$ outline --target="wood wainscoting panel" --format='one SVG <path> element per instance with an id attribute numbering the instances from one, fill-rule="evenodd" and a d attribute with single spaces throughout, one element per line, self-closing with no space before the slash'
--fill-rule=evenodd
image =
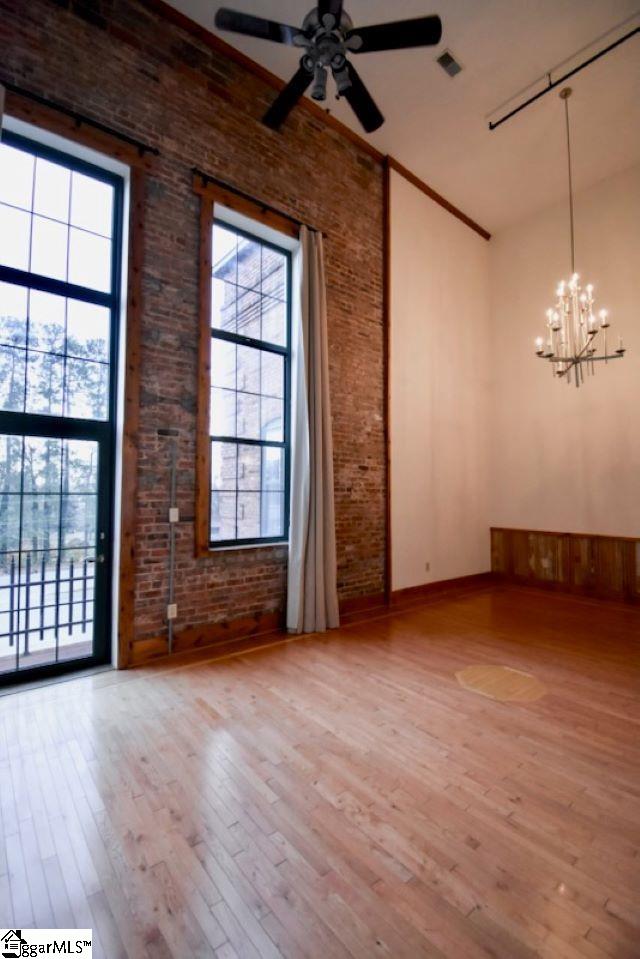
<path id="1" fill-rule="evenodd" d="M 640 603 L 640 538 L 621 537 L 501 528 L 491 528 L 492 572 L 505 579 L 523 584 L 534 585 L 611 600 Z"/>
<path id="2" fill-rule="evenodd" d="M 618 598 L 625 593 L 625 562 L 626 542 L 612 538 L 602 538 L 594 539 L 592 546 L 595 587 L 601 595 Z"/>

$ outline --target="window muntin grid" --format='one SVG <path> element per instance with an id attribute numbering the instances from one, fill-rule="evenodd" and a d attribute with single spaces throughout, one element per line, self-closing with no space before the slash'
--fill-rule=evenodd
<path id="1" fill-rule="evenodd" d="M 228 225 L 216 222 L 213 227 L 213 237 L 210 423 L 211 453 L 211 498 L 210 539 L 213 546 L 283 541 L 288 535 L 290 324 L 290 253 Z"/>
<path id="2" fill-rule="evenodd" d="M 119 176 L 4 130 L 0 144 L 0 547 L 0 672 L 4 681 L 34 668 L 52 671 L 72 660 L 107 661 L 109 646 L 110 467 L 114 438 L 114 341 L 119 302 L 123 183 Z M 8 657 L 2 644 L 12 646 Z"/>

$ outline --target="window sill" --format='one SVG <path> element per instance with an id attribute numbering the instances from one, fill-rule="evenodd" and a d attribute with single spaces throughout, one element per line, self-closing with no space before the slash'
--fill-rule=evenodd
<path id="1" fill-rule="evenodd" d="M 289 543 L 288 539 L 278 540 L 279 541 L 263 542 L 258 541 L 253 543 L 231 544 L 223 544 L 219 546 L 214 545 L 210 545 L 205 555 L 217 554 L 227 552 L 249 550 L 268 549 L 284 547 L 288 547 Z"/>

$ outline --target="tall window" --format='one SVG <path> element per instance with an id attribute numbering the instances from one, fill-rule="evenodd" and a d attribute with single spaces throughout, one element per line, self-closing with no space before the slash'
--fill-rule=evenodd
<path id="1" fill-rule="evenodd" d="M 121 178 L 76 158 L 4 131 L 0 145 L 0 680 L 11 682 L 36 670 L 61 671 L 77 661 L 106 662 L 110 656 L 109 617 L 112 477 L 115 395 L 115 338 L 119 308 L 120 254 L 123 186 Z"/>
<path id="2" fill-rule="evenodd" d="M 290 252 L 217 220 L 212 229 L 210 433 L 210 543 L 211 547 L 271 543 L 288 539 L 290 332 Z"/>

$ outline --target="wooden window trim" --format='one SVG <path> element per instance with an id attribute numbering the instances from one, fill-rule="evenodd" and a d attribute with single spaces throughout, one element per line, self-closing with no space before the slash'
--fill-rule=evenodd
<path id="1" fill-rule="evenodd" d="M 210 537 L 209 533 L 211 452 L 209 436 L 209 411 L 211 378 L 210 347 L 212 272 L 212 240 L 214 200 L 204 194 L 201 198 L 200 215 L 199 267 L 199 313 L 196 448 L 195 552 L 196 559 L 210 554 Z"/>
<path id="2" fill-rule="evenodd" d="M 86 124 L 76 122 L 73 118 L 49 106 L 37 102 L 12 90 L 7 89 L 5 95 L 4 113 L 8 116 L 27 123 L 102 153 L 125 164 L 133 169 L 148 171 L 154 170 L 156 157 L 150 152 L 141 153 L 133 144 L 128 143 L 114 135 Z"/>
<path id="3" fill-rule="evenodd" d="M 207 200 L 212 202 L 211 223 L 213 223 L 213 207 L 216 203 L 237 213 L 242 214 L 259 223 L 291 238 L 298 239 L 300 227 L 294 220 L 262 204 L 258 200 L 254 200 L 212 182 L 204 182 L 199 174 L 194 174 L 193 183 L 193 191 L 201 197 L 203 202 Z"/>
<path id="4" fill-rule="evenodd" d="M 299 239 L 299 227 L 295 222 L 252 200 L 212 183 L 203 183 L 202 178 L 195 174 L 193 181 L 193 190 L 200 198 L 198 359 L 196 437 L 195 515 L 194 522 L 194 556 L 199 559 L 210 556 L 217 551 L 210 542 L 210 510 L 211 506 L 210 479 L 211 469 L 210 406 L 211 368 L 210 363 L 211 333 L 212 251 L 212 236 L 214 221 L 214 207 L 216 203 L 294 239 Z M 257 542 L 254 548 L 264 548 L 272 544 Z M 227 548 L 245 548 L 232 546 Z"/>

